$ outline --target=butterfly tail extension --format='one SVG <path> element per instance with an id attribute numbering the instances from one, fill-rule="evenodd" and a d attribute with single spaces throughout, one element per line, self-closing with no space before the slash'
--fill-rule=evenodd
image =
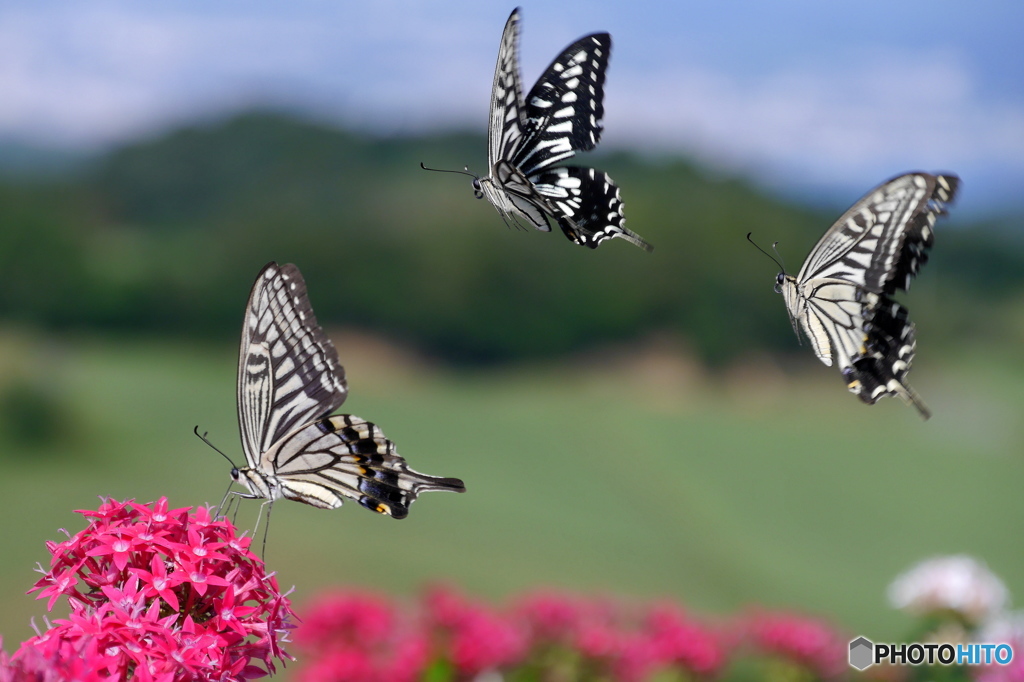
<path id="1" fill-rule="evenodd" d="M 928 420 L 932 415 L 931 411 L 924 403 L 920 397 L 913 388 L 906 384 L 899 384 L 898 394 L 905 403 L 916 408 L 923 419 Z"/>
<path id="2" fill-rule="evenodd" d="M 405 518 L 411 505 L 421 493 L 437 491 L 462 493 L 466 491 L 462 480 L 455 478 L 430 476 L 408 468 L 403 458 L 395 455 L 386 457 L 379 463 L 367 463 L 368 470 L 360 484 L 361 497 L 357 501 L 363 506 L 379 513 L 387 514 L 397 519 Z"/>
<path id="3" fill-rule="evenodd" d="M 852 359 L 851 366 L 844 369 L 843 373 L 850 390 L 858 395 L 862 401 L 872 405 L 880 398 L 886 396 L 898 396 L 906 403 L 915 407 L 925 420 L 931 417 L 931 413 L 919 396 L 909 385 L 906 380 L 914 355 L 916 346 L 915 327 L 909 321 L 906 309 L 884 296 L 879 296 L 876 304 L 866 311 L 864 326 L 864 341 L 862 353 Z"/>

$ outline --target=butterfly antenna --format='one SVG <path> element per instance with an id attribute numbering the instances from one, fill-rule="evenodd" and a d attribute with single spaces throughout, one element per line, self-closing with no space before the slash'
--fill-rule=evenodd
<path id="1" fill-rule="evenodd" d="M 467 165 L 462 171 L 456 170 L 441 169 L 437 169 L 426 167 L 422 161 L 420 164 L 421 168 L 428 171 L 437 172 L 453 173 L 467 175 L 476 179 L 480 178 L 475 174 L 469 171 Z"/>
<path id="2" fill-rule="evenodd" d="M 194 434 L 203 441 L 210 447 L 219 453 L 232 464 L 232 468 L 237 468 L 231 458 L 213 444 L 207 437 L 207 432 L 199 433 L 197 424 L 194 429 Z"/>
<path id="3" fill-rule="evenodd" d="M 754 242 L 751 237 L 752 232 L 748 232 L 746 238 L 756 248 L 775 262 L 785 274 L 786 270 L 785 267 L 781 260 L 781 256 L 777 258 L 766 251 Z M 778 253 L 774 246 L 779 242 L 775 242 L 773 245 L 773 249 Z"/>

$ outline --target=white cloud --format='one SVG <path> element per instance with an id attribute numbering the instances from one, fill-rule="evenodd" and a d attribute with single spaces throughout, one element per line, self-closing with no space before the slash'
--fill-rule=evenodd
<path id="1" fill-rule="evenodd" d="M 956 58 L 944 55 L 892 54 L 845 69 L 812 68 L 776 73 L 751 84 L 732 76 L 692 67 L 682 67 L 654 75 L 623 74 L 615 81 L 616 99 L 609 103 L 608 126 L 612 143 L 664 144 L 668 141 L 725 167 L 782 168 L 822 183 L 849 178 L 853 174 L 915 169 L 942 169 L 985 163 L 1024 171 L 1024 105 L 979 100 L 970 74 Z"/>
<path id="2" fill-rule="evenodd" d="M 101 146 L 201 116 L 265 102 L 304 108 L 384 130 L 421 130 L 440 125 L 484 128 L 494 55 L 505 11 L 468 2 L 442 4 L 404 0 L 373 3 L 296 2 L 285 12 L 275 5 L 224 0 L 217 6 L 95 0 L 88 3 L 27 4 L 0 9 L 0 137 L 24 137 L 39 143 Z M 1009 175 L 1024 181 L 1024 98 L 1018 90 L 999 100 L 981 93 L 969 59 L 955 49 L 937 48 L 932 52 L 869 45 L 851 60 L 849 50 L 814 61 L 786 59 L 742 73 L 722 63 L 702 66 L 660 41 L 649 50 L 637 44 L 637 26 L 623 28 L 627 47 L 617 47 L 607 88 L 606 147 L 633 145 L 689 151 L 717 165 L 779 178 L 779 183 L 870 186 L 890 173 L 916 168 Z M 578 35 L 564 17 L 528 7 L 522 52 L 526 78 L 531 81 L 557 51 Z M 586 21 L 578 32 L 599 28 L 604 16 Z"/>

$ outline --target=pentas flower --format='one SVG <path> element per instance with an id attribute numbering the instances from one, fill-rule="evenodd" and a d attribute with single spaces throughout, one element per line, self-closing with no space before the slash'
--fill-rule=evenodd
<path id="1" fill-rule="evenodd" d="M 552 591 L 540 591 L 526 595 L 513 606 L 513 613 L 526 624 L 532 643 L 573 639 L 584 623 L 593 623 L 594 610 L 583 600 Z"/>
<path id="2" fill-rule="evenodd" d="M 411 618 L 400 622 L 393 606 L 383 597 L 371 594 L 331 590 L 318 600 L 306 614 L 302 627 L 297 630 L 297 645 L 312 654 L 313 660 L 298 676 L 300 682 L 413 682 L 420 679 L 428 664 L 430 651 L 427 640 L 415 628 Z"/>
<path id="3" fill-rule="evenodd" d="M 445 588 L 435 588 L 429 592 L 426 599 L 428 623 L 435 625 L 443 646 L 444 658 L 450 661 L 459 675 L 471 678 L 483 673 L 508 667 L 522 660 L 528 648 L 527 630 L 514 619 L 505 617 L 484 605 L 472 602 Z"/>
<path id="4" fill-rule="evenodd" d="M 750 613 L 741 623 L 740 628 L 748 644 L 757 652 L 783 658 L 810 670 L 819 679 L 832 679 L 841 676 L 847 669 L 847 649 L 849 639 L 842 636 L 830 625 L 820 620 L 792 613 L 766 612 L 755 611 Z"/>
<path id="5" fill-rule="evenodd" d="M 649 640 L 653 644 L 656 658 L 700 676 L 710 676 L 718 672 L 724 664 L 726 659 L 724 648 L 717 635 L 691 619 L 680 608 L 667 604 L 661 604 L 653 607 L 647 615 L 645 624 Z"/>
<path id="6" fill-rule="evenodd" d="M 976 626 L 1005 609 L 1009 601 L 1009 593 L 1003 582 L 989 570 L 984 563 L 968 555 L 938 556 L 921 562 L 899 576 L 890 586 L 888 591 L 889 601 L 894 607 L 916 615 L 935 616 L 952 613 L 962 619 L 966 625 Z"/>
<path id="7" fill-rule="evenodd" d="M 317 597 L 314 607 L 305 612 L 302 628 L 297 631 L 296 640 L 302 647 L 322 649 L 347 644 L 359 644 L 370 648 L 384 641 L 395 626 L 396 615 L 392 606 L 385 598 L 374 594 L 334 590 Z"/>
<path id="8" fill-rule="evenodd" d="M 245 680 L 275 672 L 275 660 L 291 659 L 280 646 L 287 638 L 293 613 L 288 598 L 282 594 L 273 575 L 266 575 L 262 561 L 248 550 L 250 539 L 237 536 L 234 526 L 225 519 L 213 519 L 206 508 L 169 509 L 166 497 L 148 505 L 106 499 L 97 511 L 80 511 L 90 522 L 87 528 L 65 541 L 46 543 L 52 555 L 50 567 L 32 589 L 40 599 L 48 599 L 49 610 L 59 598 L 67 596 L 72 609 L 68 620 L 57 619 L 49 630 L 25 642 L 10 662 L 27 670 L 52 670 L 55 679 L 162 681 L 193 680 Z"/>
<path id="9" fill-rule="evenodd" d="M 663 671 L 673 676 L 681 674 L 687 679 L 714 677 L 726 664 L 725 647 L 719 634 L 689 618 L 681 608 L 662 603 L 650 607 L 637 626 L 622 632 L 612 666 L 616 679 L 626 682 L 638 682 L 649 679 Z"/>

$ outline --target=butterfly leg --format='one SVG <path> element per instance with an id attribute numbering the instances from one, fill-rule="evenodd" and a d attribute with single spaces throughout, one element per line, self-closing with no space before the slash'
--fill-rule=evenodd
<path id="1" fill-rule="evenodd" d="M 273 498 L 265 501 L 261 504 L 255 527 L 254 525 L 252 537 L 255 538 L 262 518 L 264 508 L 267 508 L 267 522 L 264 535 L 262 555 L 265 556 L 265 549 L 267 534 L 269 527 L 269 521 L 273 503 Z"/>
<path id="2" fill-rule="evenodd" d="M 227 502 L 231 493 L 231 483 L 229 483 L 228 487 L 220 503 L 217 508 L 214 518 L 218 518 L 222 515 L 221 513 L 224 508 L 225 502 Z"/>

